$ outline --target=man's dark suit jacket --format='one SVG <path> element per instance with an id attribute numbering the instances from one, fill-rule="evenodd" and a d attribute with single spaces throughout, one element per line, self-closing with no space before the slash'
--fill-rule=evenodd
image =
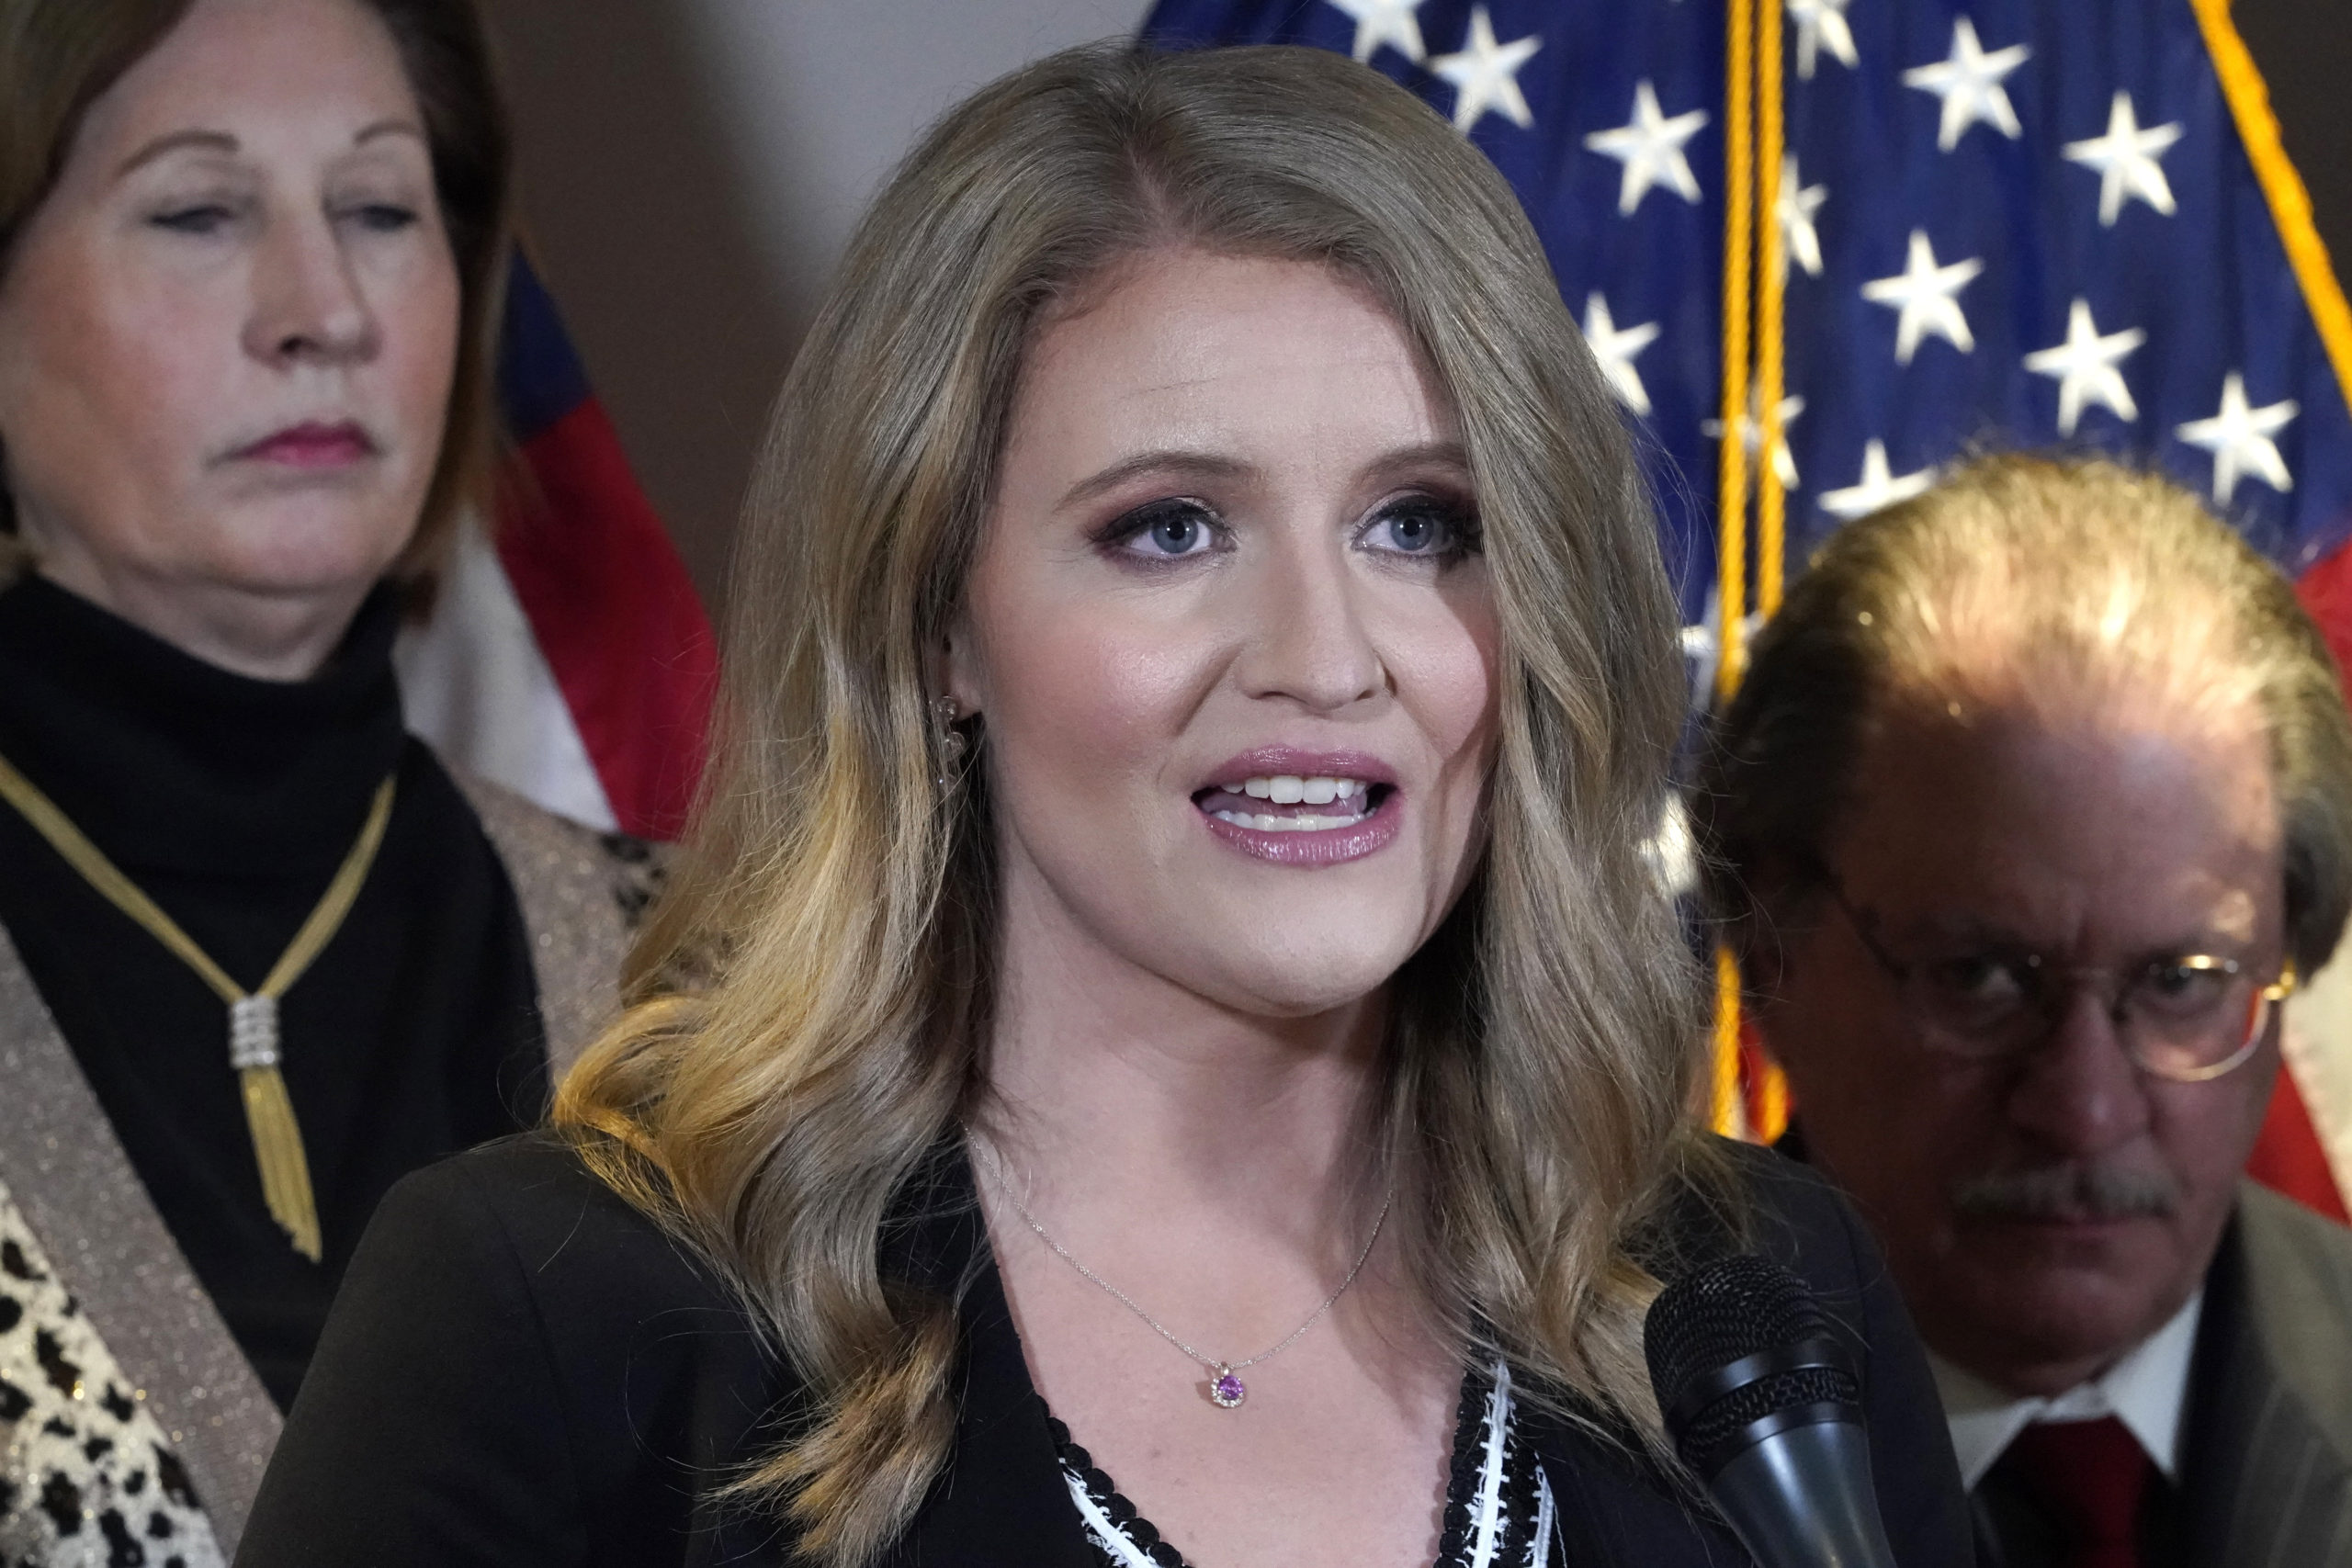
<path id="1" fill-rule="evenodd" d="M 2182 1468 L 2177 1486 L 2156 1485 L 2143 1516 L 2141 1537 L 2145 1568 L 2352 1568 L 2352 1233 L 2248 1181 L 2207 1278 L 2206 1294 L 2183 1415 Z M 1995 1474 L 1981 1482 L 1973 1498 L 1984 1568 L 2043 1568 L 2065 1561 L 2057 1525 Z"/>
<path id="2" fill-rule="evenodd" d="M 786 1530 L 714 1495 L 716 1486 L 768 1449 L 807 1406 L 802 1389 L 726 1291 L 662 1231 L 590 1175 L 571 1152 L 542 1138 L 497 1144 L 416 1174 L 392 1190 L 364 1241 L 261 1491 L 237 1560 L 240 1568 L 455 1568 L 493 1564 L 615 1568 L 789 1562 Z M 1091 1568 L 1091 1551 L 1081 1533 L 976 1213 L 968 1165 L 953 1153 L 907 1231 L 905 1274 L 931 1288 L 966 1278 L 957 1426 L 951 1461 L 889 1561 L 941 1568 Z M 1738 1156 L 1755 1198 L 1754 1243 L 1797 1270 L 1862 1351 L 1877 1491 L 1904 1568 L 1965 1568 L 1971 1553 L 1966 1506 L 1925 1359 L 1872 1245 L 1842 1201 L 1808 1172 L 1759 1150 Z M 1644 1461 L 1572 1424 L 1536 1417 L 1531 1434 L 1555 1497 L 1563 1558 L 1577 1568 L 1728 1568 L 1749 1561 L 1730 1535 Z"/>

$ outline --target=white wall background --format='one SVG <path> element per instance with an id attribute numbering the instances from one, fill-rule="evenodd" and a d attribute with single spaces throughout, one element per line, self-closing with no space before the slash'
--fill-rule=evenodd
<path id="1" fill-rule="evenodd" d="M 771 400 L 854 221 L 875 186 L 929 120 L 974 88 L 1026 61 L 1069 44 L 1136 30 L 1149 0 L 486 0 L 514 97 L 525 228 L 646 488 L 669 522 L 707 599 L 716 605 L 737 503 Z"/>

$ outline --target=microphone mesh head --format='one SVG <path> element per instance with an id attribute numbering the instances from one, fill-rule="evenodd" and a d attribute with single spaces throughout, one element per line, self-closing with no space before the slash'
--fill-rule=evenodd
<path id="1" fill-rule="evenodd" d="M 1655 1391 L 1672 1425 L 1672 1409 L 1695 1382 L 1726 1366 L 1764 1350 L 1815 1337 L 1837 1337 L 1837 1332 L 1802 1281 L 1787 1269 L 1755 1255 L 1736 1255 L 1706 1265 L 1671 1285 L 1654 1301 L 1645 1320 L 1645 1348 Z M 1860 1385 L 1849 1373 L 1833 1369 L 1805 1368 L 1773 1373 L 1728 1393 L 1670 1431 L 1686 1461 L 1703 1471 L 1711 1455 L 1749 1423 L 1780 1410 L 1820 1403 L 1860 1404 Z"/>

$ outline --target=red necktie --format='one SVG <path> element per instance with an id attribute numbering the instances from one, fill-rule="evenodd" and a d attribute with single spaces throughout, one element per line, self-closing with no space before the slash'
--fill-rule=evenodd
<path id="1" fill-rule="evenodd" d="M 2038 1423 L 2027 1427 L 2002 1455 L 1996 1466 L 2062 1521 L 2071 1537 L 2067 1568 L 2141 1568 L 2135 1529 L 2140 1506 L 2155 1470 L 2154 1462 L 2120 1421 L 2111 1416 L 2095 1420 Z"/>

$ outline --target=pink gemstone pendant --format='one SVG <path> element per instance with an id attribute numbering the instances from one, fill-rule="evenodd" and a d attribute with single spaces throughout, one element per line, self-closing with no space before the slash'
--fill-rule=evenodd
<path id="1" fill-rule="evenodd" d="M 1216 1376 L 1211 1381 L 1208 1391 L 1211 1400 L 1221 1408 L 1231 1409 L 1242 1404 L 1247 1393 L 1246 1385 L 1227 1368 L 1220 1364 Z"/>

